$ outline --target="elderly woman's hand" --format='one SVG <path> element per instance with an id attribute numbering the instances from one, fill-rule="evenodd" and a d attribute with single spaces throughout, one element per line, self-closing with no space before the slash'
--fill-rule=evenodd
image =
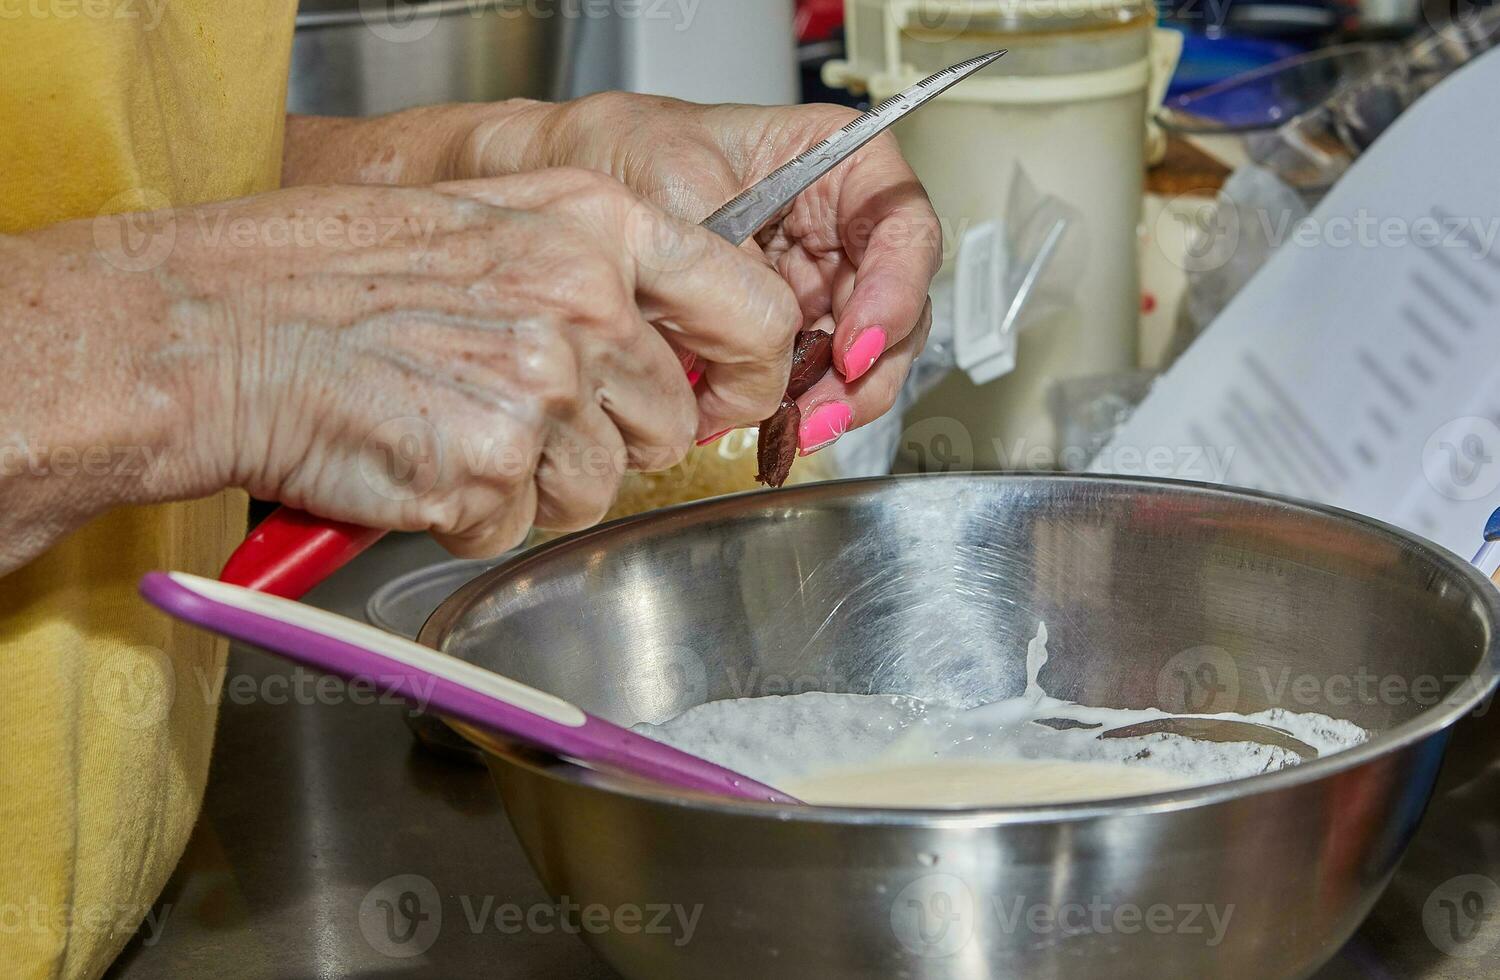
<path id="1" fill-rule="evenodd" d="M 929 287 L 943 260 L 940 224 L 924 191 L 889 134 L 870 144 L 805 193 L 747 247 L 760 251 L 797 294 L 806 326 L 833 330 L 835 371 L 798 400 L 804 420 L 799 442 L 804 453 L 827 445 L 845 431 L 872 421 L 891 407 L 930 327 Z M 476 122 L 450 158 L 454 177 L 476 177 L 556 166 L 578 166 L 610 173 L 672 214 L 697 223 L 770 172 L 847 124 L 855 113 L 833 106 L 778 107 L 704 106 L 667 99 L 612 93 L 554 107 L 535 106 Z"/>
<path id="2" fill-rule="evenodd" d="M 531 525 L 568 531 L 590 525 L 606 513 L 626 468 L 659 469 L 679 461 L 697 440 L 780 404 L 801 319 L 793 291 L 763 263 L 694 225 L 671 217 L 605 174 L 555 167 L 538 173 L 417 188 L 310 187 L 148 216 L 103 217 L 0 240 L 0 251 L 17 275 L 0 286 L 0 379 L 12 395 L 7 418 L 22 443 L 0 443 L 0 573 L 26 563 L 62 534 L 110 506 L 203 496 L 230 485 L 328 517 L 380 528 L 430 531 L 460 556 L 490 555 L 515 545 Z M 146 449 L 151 472 L 54 466 L 48 453 L 83 446 Z M 139 256 L 123 247 L 143 223 L 162 247 Z M 693 354 L 707 371 L 696 392 L 685 377 L 680 351 Z"/>

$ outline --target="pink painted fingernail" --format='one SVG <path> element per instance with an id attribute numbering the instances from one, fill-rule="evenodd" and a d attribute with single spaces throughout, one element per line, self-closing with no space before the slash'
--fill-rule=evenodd
<path id="1" fill-rule="evenodd" d="M 802 422 L 799 432 L 799 448 L 802 455 L 809 455 L 834 443 L 848 430 L 852 419 L 852 410 L 849 405 L 839 402 L 831 402 L 818 407 Z"/>
<path id="2" fill-rule="evenodd" d="M 695 444 L 699 447 L 704 447 L 716 442 L 734 430 L 732 427 L 724 430 L 716 434 L 700 440 Z"/>
<path id="3" fill-rule="evenodd" d="M 844 362 L 846 369 L 846 382 L 856 381 L 870 370 L 884 353 L 888 339 L 886 332 L 879 328 L 871 328 L 864 331 L 845 353 Z"/>
<path id="4" fill-rule="evenodd" d="M 696 366 L 687 372 L 687 378 L 691 386 L 696 387 L 701 380 L 705 372 L 701 366 Z"/>

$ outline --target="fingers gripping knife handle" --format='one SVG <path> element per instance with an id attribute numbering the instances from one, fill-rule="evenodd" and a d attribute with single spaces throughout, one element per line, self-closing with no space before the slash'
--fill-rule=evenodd
<path id="1" fill-rule="evenodd" d="M 808 187 L 896 122 L 951 87 L 994 63 L 1006 52 L 996 51 L 947 68 L 875 107 L 826 140 L 779 168 L 705 220 L 703 227 L 739 246 Z M 283 507 L 258 526 L 230 559 L 221 575 L 222 581 L 287 598 L 298 598 L 384 536 L 383 532 L 323 520 Z M 701 366 L 684 364 L 694 385 L 701 376 Z"/>

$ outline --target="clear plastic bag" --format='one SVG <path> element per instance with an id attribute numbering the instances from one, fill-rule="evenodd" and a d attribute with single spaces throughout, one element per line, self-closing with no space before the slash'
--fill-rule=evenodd
<path id="1" fill-rule="evenodd" d="M 1077 232 L 1080 225 L 1076 212 L 1057 197 L 1040 191 L 1019 166 L 1011 180 L 1005 221 L 988 222 L 966 232 L 950 272 L 933 284 L 933 323 L 927 346 L 915 364 L 893 408 L 880 420 L 848 434 L 826 452 L 833 472 L 840 478 L 889 474 L 901 444 L 906 410 L 955 370 L 966 370 L 977 384 L 995 380 L 1015 369 L 1016 341 L 1022 330 L 1045 329 L 1046 321 L 1073 305 L 1075 283 L 1087 246 Z"/>
<path id="2" fill-rule="evenodd" d="M 1425 32 L 1406 42 L 1376 69 L 1346 85 L 1318 107 L 1294 118 L 1274 132 L 1250 135 L 1247 142 L 1252 159 L 1307 196 L 1316 197 L 1332 185 L 1395 119 L 1440 81 L 1500 42 L 1500 6 L 1462 6 L 1456 19 Z"/>

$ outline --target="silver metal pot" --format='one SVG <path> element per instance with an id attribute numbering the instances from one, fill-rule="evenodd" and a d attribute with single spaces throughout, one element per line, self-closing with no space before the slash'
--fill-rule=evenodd
<path id="1" fill-rule="evenodd" d="M 1026 644 L 1045 620 L 1052 657 L 1040 680 L 1050 693 L 1094 705 L 1250 712 L 1276 707 L 1342 716 L 1379 734 L 1364 745 L 1298 767 L 1214 786 L 1098 803 L 957 812 L 801 808 L 685 798 L 528 752 L 477 732 L 522 844 L 552 895 L 605 911 L 582 936 L 625 976 L 714 978 L 1293 977 L 1309 974 L 1350 936 L 1389 880 L 1431 793 L 1451 725 L 1485 698 L 1496 679 L 1500 592 L 1464 562 L 1389 527 L 1347 513 L 1200 485 L 1101 478 L 968 475 L 834 483 L 707 502 L 609 526 L 538 549 L 476 580 L 445 603 L 422 630 L 422 641 L 559 694 L 617 723 L 657 722 L 704 700 L 818 688 L 984 702 L 1021 692 Z"/>
<path id="2" fill-rule="evenodd" d="M 513 97 L 554 98 L 560 87 L 570 32 L 577 19 L 561 16 L 555 0 L 302 0 L 297 18 L 288 96 L 288 110 L 297 113 L 346 116 L 376 115 L 416 106 L 457 101 L 492 101 Z"/>

